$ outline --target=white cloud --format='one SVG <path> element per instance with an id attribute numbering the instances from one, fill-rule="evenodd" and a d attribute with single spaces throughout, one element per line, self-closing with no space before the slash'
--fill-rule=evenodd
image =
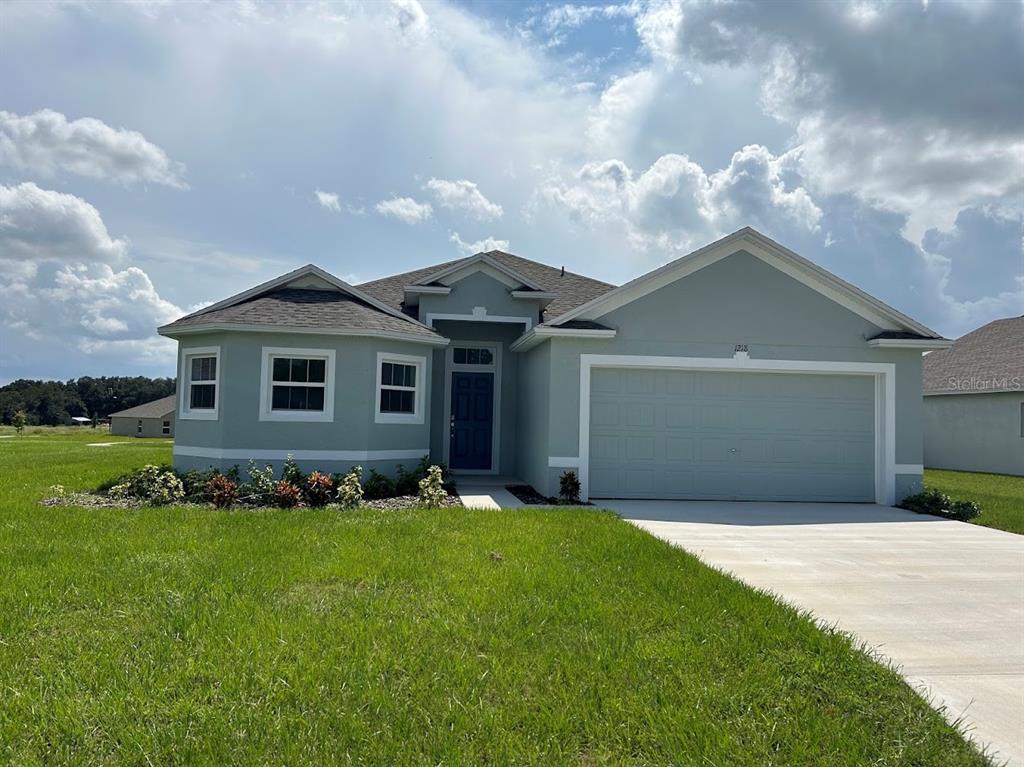
<path id="1" fill-rule="evenodd" d="M 429 203 L 420 203 L 409 197 L 396 197 L 377 203 L 376 209 L 380 215 L 393 217 L 407 224 L 412 225 L 428 220 L 432 217 L 433 209 Z"/>
<path id="2" fill-rule="evenodd" d="M 464 210 L 480 220 L 491 220 L 503 216 L 503 210 L 501 206 L 488 200 L 479 190 L 476 184 L 465 179 L 453 181 L 435 178 L 431 178 L 426 185 L 435 195 L 441 207 L 456 210 Z"/>
<path id="3" fill-rule="evenodd" d="M 637 175 L 623 162 L 616 159 L 585 164 L 571 180 L 554 179 L 540 190 L 540 200 L 567 211 L 571 218 L 590 228 L 618 227 L 636 247 L 653 247 L 681 250 L 692 248 L 745 225 L 754 225 L 770 231 L 787 225 L 802 231 L 815 231 L 823 213 L 803 186 L 789 187 L 784 178 L 794 159 L 788 155 L 775 157 L 764 147 L 751 145 L 735 153 L 727 167 L 710 174 L 685 155 L 669 154 L 661 156 L 645 171 Z"/>
<path id="4" fill-rule="evenodd" d="M 507 251 L 509 247 L 509 240 L 499 239 L 490 236 L 483 239 L 472 242 L 467 242 L 462 240 L 458 232 L 450 232 L 449 241 L 455 244 L 458 250 L 466 255 L 472 255 L 482 252 L 487 252 L 495 250 Z"/>
<path id="5" fill-rule="evenodd" d="M 315 196 L 320 206 L 333 212 L 341 212 L 341 206 L 338 194 L 324 191 L 317 189 L 315 192 Z"/>
<path id="6" fill-rule="evenodd" d="M 20 170 L 49 177 L 60 171 L 127 184 L 150 182 L 182 189 L 188 188 L 183 179 L 184 165 L 171 161 L 163 149 L 148 141 L 140 132 L 113 128 L 98 119 L 86 118 L 70 121 L 61 113 L 48 108 L 23 116 L 0 110 L 0 161 Z"/>
<path id="7" fill-rule="evenodd" d="M 83 262 L 116 262 L 126 254 L 128 244 L 124 240 L 112 238 L 97 210 L 84 200 L 73 195 L 42 189 L 31 181 L 14 186 L 0 186 L 0 261 L 7 260 L 28 262 L 34 264 L 46 261 Z"/>

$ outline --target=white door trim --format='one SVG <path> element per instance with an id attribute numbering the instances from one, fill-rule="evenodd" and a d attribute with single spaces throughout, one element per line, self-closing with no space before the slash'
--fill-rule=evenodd
<path id="1" fill-rule="evenodd" d="M 450 467 L 450 454 L 452 405 L 451 398 L 452 375 L 454 371 L 473 372 L 489 372 L 493 374 L 492 433 L 492 448 L 491 467 L 487 469 L 460 469 L 452 471 L 461 474 L 498 475 L 500 466 L 500 437 L 502 344 L 497 342 L 465 340 L 461 341 L 452 339 L 445 352 L 444 389 L 444 412 L 443 462 Z M 492 363 L 488 365 L 455 364 L 453 360 L 455 347 L 466 347 L 486 349 L 492 351 Z"/>
<path id="2" fill-rule="evenodd" d="M 875 475 L 876 503 L 892 506 L 895 502 L 895 364 L 839 361 L 765 359 L 750 359 L 746 353 L 739 352 L 732 358 L 706 358 L 661 356 L 580 354 L 579 431 L 579 478 L 581 485 L 581 498 L 586 501 L 589 496 L 589 467 L 591 373 L 594 368 L 634 368 L 658 370 L 690 370 L 720 372 L 868 375 L 875 377 Z"/>

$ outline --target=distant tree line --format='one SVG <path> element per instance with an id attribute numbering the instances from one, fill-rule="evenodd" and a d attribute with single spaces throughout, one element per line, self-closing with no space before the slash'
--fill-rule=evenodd
<path id="1" fill-rule="evenodd" d="M 17 380 L 0 388 L 0 423 L 12 424 L 16 411 L 24 411 L 31 425 L 56 425 L 66 423 L 71 416 L 82 416 L 95 419 L 105 417 L 112 413 L 173 394 L 175 390 L 175 380 L 171 378 L 117 377 L 83 377 L 66 381 Z"/>

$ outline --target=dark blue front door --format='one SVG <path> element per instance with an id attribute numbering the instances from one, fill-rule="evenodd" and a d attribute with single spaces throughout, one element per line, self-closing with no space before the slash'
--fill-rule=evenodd
<path id="1" fill-rule="evenodd" d="M 493 399 L 494 377 L 492 372 L 452 372 L 450 463 L 451 469 L 491 469 L 493 424 Z"/>

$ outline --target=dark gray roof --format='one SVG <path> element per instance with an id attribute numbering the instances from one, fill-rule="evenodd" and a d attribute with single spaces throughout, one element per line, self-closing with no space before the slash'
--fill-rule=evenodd
<path id="1" fill-rule="evenodd" d="M 616 286 L 568 271 L 563 274 L 561 269 L 500 251 L 489 251 L 485 255 L 540 286 L 545 291 L 559 294 L 545 309 L 545 316 L 552 319 L 611 290 Z M 466 258 L 441 263 L 362 284 L 357 287 L 377 299 L 398 309 L 404 298 L 405 285 L 419 284 L 432 275 L 470 259 Z"/>
<path id="2" fill-rule="evenodd" d="M 611 330 L 609 326 L 590 320 L 573 319 L 558 324 L 556 327 L 571 329 L 600 330 Z"/>
<path id="3" fill-rule="evenodd" d="M 117 412 L 110 415 L 112 417 L 153 418 L 160 418 L 174 412 L 176 405 L 176 395 L 172 395 Z"/>
<path id="4" fill-rule="evenodd" d="M 438 335 L 422 325 L 396 317 L 340 291 L 284 288 L 273 291 L 224 308 L 191 315 L 178 320 L 166 327 L 174 330 L 209 324 L 265 325 L 269 326 L 387 331 L 431 337 Z"/>
<path id="5" fill-rule="evenodd" d="M 886 339 L 905 340 L 930 340 L 934 338 L 933 336 L 925 336 L 918 333 L 903 331 L 882 331 L 868 340 Z"/>
<path id="6" fill-rule="evenodd" d="M 1024 316 L 994 321 L 960 338 L 948 349 L 929 353 L 923 357 L 923 382 L 925 394 L 958 393 L 979 393 L 1005 391 L 1024 391 Z"/>

